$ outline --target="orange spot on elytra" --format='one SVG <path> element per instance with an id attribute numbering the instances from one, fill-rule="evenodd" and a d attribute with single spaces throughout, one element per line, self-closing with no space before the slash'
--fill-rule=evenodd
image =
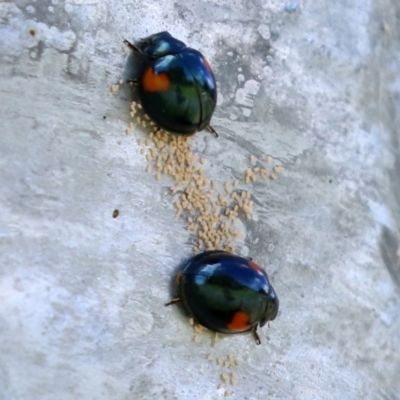
<path id="1" fill-rule="evenodd" d="M 232 320 L 231 321 L 226 327 L 230 330 L 241 330 L 245 329 L 249 327 L 249 318 L 248 314 L 242 311 L 237 311 L 233 316 Z"/>
<path id="2" fill-rule="evenodd" d="M 257 264 L 254 262 L 250 260 L 248 262 L 249 267 L 255 270 L 260 272 L 264 272 L 262 268 Z"/>
<path id="3" fill-rule="evenodd" d="M 167 74 L 163 73 L 155 74 L 153 68 L 149 67 L 145 72 L 142 79 L 143 89 L 148 92 L 154 92 L 165 91 L 169 89 L 170 85 L 170 81 Z"/>

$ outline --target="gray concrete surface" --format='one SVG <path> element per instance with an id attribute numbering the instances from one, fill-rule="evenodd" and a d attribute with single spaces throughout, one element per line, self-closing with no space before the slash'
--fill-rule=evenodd
<path id="1" fill-rule="evenodd" d="M 400 399 L 400 264 L 399 257 L 400 185 L 399 129 L 400 119 L 400 3 L 396 0 L 212 1 L 22 0 L 0 2 L 0 188 L 0 400 L 141 399 L 223 399 L 224 389 L 217 390 L 223 368 L 205 359 L 210 352 L 217 358 L 232 353 L 244 363 L 237 369 L 238 385 L 230 387 L 232 399 Z M 165 29 L 207 55 L 217 74 L 220 97 L 213 124 L 220 134 L 218 141 L 202 132 L 193 139 L 194 151 L 206 158 L 206 172 L 217 181 L 241 176 L 247 155 L 272 155 L 287 168 L 277 181 L 253 185 L 256 206 L 253 222 L 242 222 L 245 233 L 240 249 L 265 267 L 281 300 L 281 313 L 271 326 L 260 331 L 263 344 L 257 347 L 250 336 L 222 337 L 213 347 L 210 335 L 204 334 L 198 343 L 192 342 L 192 329 L 179 310 L 162 306 L 170 298 L 169 283 L 174 267 L 191 254 L 191 241 L 181 219 L 175 219 L 168 179 L 157 181 L 143 172 L 146 165 L 135 139 L 145 135 L 139 128 L 126 137 L 129 104 L 126 90 L 112 96 L 108 88 L 122 76 L 128 54 L 121 41 L 125 38 L 133 40 Z M 111 217 L 115 207 L 121 212 L 117 220 Z"/>

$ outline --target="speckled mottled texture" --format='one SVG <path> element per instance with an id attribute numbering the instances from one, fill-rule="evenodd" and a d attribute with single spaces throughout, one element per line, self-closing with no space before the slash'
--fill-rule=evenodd
<path id="1" fill-rule="evenodd" d="M 210 353 L 223 358 L 231 352 L 244 363 L 236 369 L 239 384 L 232 387 L 232 399 L 399 399 L 400 387 L 400 260 L 399 256 L 400 190 L 399 128 L 400 124 L 400 6 L 397 0 L 313 1 L 215 1 L 20 0 L 0 3 L 0 189 L 0 400 L 145 399 L 210 400 L 223 398 L 224 389 L 217 390 L 223 368 L 205 358 Z M 112 96 L 108 88 L 122 77 L 128 53 L 121 40 L 133 40 L 165 29 L 204 53 L 214 67 L 219 86 L 219 100 L 213 124 L 220 134 L 218 141 L 202 132 L 193 139 L 194 151 L 207 159 L 204 170 L 214 180 L 241 179 L 250 153 L 259 158 L 271 155 L 287 168 L 277 181 L 258 182 L 251 188 L 255 203 L 254 220 L 241 222 L 245 234 L 239 250 L 265 267 L 281 301 L 281 313 L 271 326 L 260 331 L 262 346 L 255 346 L 251 336 L 224 337 L 212 347 L 210 335 L 204 334 L 198 344 L 192 341 L 192 329 L 178 309 L 162 307 L 170 297 L 169 286 L 174 268 L 191 253 L 192 240 L 180 219 L 176 221 L 167 177 L 158 182 L 144 171 L 147 164 L 135 139 L 145 135 L 139 128 L 129 137 L 124 134 L 129 120 L 129 94 L 125 89 Z M 118 219 L 111 218 L 114 208 L 120 211 Z"/>

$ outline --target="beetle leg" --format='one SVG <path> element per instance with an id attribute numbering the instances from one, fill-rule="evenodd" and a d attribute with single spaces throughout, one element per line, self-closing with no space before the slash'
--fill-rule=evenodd
<path id="1" fill-rule="evenodd" d="M 218 332 L 214 332 L 213 339 L 213 344 L 215 344 L 217 342 L 218 338 Z"/>
<path id="2" fill-rule="evenodd" d="M 208 125 L 206 129 L 216 138 L 218 138 L 218 135 L 214 128 L 210 125 Z"/>
<path id="3" fill-rule="evenodd" d="M 254 339 L 255 339 L 256 345 L 260 345 L 261 343 L 261 341 L 258 334 L 256 330 L 257 329 L 257 325 L 252 331 Z"/>
<path id="4" fill-rule="evenodd" d="M 140 53 L 140 51 L 137 47 L 127 40 L 124 40 L 123 43 L 127 46 L 133 51 L 139 53 Z"/>
<path id="5" fill-rule="evenodd" d="M 180 298 L 175 298 L 169 302 L 164 305 L 167 306 L 175 304 L 183 302 L 182 301 L 182 299 Z"/>
<path id="6" fill-rule="evenodd" d="M 140 84 L 139 83 L 137 79 L 130 79 L 126 81 L 127 84 L 131 84 L 136 86 L 136 85 Z"/>

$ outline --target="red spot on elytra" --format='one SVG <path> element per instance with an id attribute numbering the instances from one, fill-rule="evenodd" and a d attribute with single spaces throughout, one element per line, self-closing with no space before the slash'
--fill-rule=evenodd
<path id="1" fill-rule="evenodd" d="M 151 66 L 144 73 L 142 80 L 143 89 L 148 92 L 154 92 L 165 91 L 169 89 L 170 85 L 170 81 L 166 73 L 162 73 L 156 74 Z"/>
<path id="2" fill-rule="evenodd" d="M 231 321 L 227 326 L 227 329 L 232 330 L 243 330 L 249 327 L 249 315 L 246 313 L 242 311 L 236 311 Z"/>
<path id="3" fill-rule="evenodd" d="M 249 267 L 259 272 L 264 272 L 262 268 L 259 265 L 254 262 L 250 260 L 248 262 Z"/>

